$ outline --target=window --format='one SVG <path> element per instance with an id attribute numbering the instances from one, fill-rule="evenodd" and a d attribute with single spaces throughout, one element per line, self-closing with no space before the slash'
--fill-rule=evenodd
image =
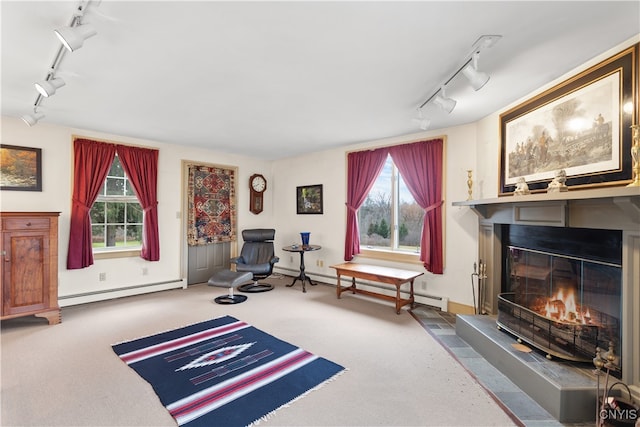
<path id="1" fill-rule="evenodd" d="M 391 156 L 387 156 L 384 166 L 364 202 L 358 210 L 358 220 L 361 249 L 368 249 L 394 251 L 419 254 L 421 234 L 423 223 L 424 211 L 418 204 L 409 191 Z"/>
<path id="2" fill-rule="evenodd" d="M 444 269 L 442 212 L 443 208 L 442 189 L 444 138 L 438 138 L 431 140 L 421 141 L 347 153 L 347 180 L 345 250 L 344 260 L 349 261 L 359 254 L 396 261 L 408 262 L 421 261 L 426 270 L 436 274 L 442 274 Z M 391 197 L 387 203 L 384 196 L 380 198 L 389 208 L 389 215 L 381 209 L 374 213 L 380 217 L 368 219 L 365 211 L 361 209 L 368 197 L 375 202 L 376 189 L 374 185 L 378 179 L 378 175 L 393 177 L 382 180 L 383 186 L 379 193 L 384 195 L 386 190 Z M 385 229 L 382 219 L 390 223 L 390 231 L 387 238 L 381 238 L 380 249 L 385 248 L 390 250 L 361 250 L 361 239 L 360 230 L 367 233 L 371 224 L 371 235 L 377 230 L 383 233 Z M 408 222 L 410 209 L 406 209 L 415 202 L 423 211 L 423 222 L 420 227 L 416 224 L 410 228 Z M 409 237 L 417 228 L 421 229 L 420 236 L 419 256 L 409 251 Z M 407 187 L 415 197 L 415 201 L 410 200 L 403 194 Z M 391 173 L 381 173 L 389 160 L 393 163 L 385 169 Z M 394 165 L 403 173 L 394 172 Z M 377 247 L 369 244 L 372 249 Z"/>
<path id="3" fill-rule="evenodd" d="M 142 240 L 143 218 L 143 210 L 129 181 L 120 162 L 119 157 L 116 155 L 100 192 L 90 211 L 92 234 L 92 246 L 94 252 L 100 252 L 124 249 L 140 249 Z"/>
<path id="4" fill-rule="evenodd" d="M 150 261 L 160 261 L 160 252 L 158 222 L 157 178 L 159 150 L 108 143 L 80 138 L 74 138 L 74 161 L 72 205 L 69 236 L 69 247 L 67 259 L 67 269 L 71 270 L 89 267 L 94 263 L 94 236 L 97 254 L 104 258 L 139 255 L 143 259 Z M 124 246 L 125 250 L 114 250 L 120 246 Z M 96 225 L 92 230 L 92 220 Z"/>

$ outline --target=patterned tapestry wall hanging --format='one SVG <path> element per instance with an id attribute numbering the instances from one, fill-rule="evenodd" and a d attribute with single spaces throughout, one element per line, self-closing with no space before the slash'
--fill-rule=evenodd
<path id="1" fill-rule="evenodd" d="M 188 245 L 195 246 L 223 242 L 236 241 L 236 210 L 235 187 L 235 171 L 231 169 L 198 165 L 189 165 L 188 170 L 188 229 L 187 233 Z"/>

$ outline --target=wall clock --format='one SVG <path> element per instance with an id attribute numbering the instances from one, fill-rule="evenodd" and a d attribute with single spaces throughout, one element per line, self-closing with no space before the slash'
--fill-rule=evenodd
<path id="1" fill-rule="evenodd" d="M 249 183 L 250 193 L 250 211 L 255 214 L 260 214 L 263 210 L 263 194 L 267 187 L 266 179 L 261 174 L 255 174 L 250 177 Z"/>

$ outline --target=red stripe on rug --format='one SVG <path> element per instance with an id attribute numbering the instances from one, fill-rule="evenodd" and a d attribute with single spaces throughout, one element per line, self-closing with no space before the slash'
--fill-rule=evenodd
<path id="1" fill-rule="evenodd" d="M 213 404 L 219 400 L 237 393 L 239 397 L 253 390 L 251 386 L 272 377 L 277 378 L 279 373 L 310 358 L 315 358 L 316 356 L 306 351 L 302 350 L 303 351 L 274 365 L 256 368 L 256 371 L 250 375 L 239 379 L 231 383 L 220 389 L 214 389 L 210 392 L 191 401 L 185 403 L 178 407 L 169 410 L 171 414 L 174 418 L 185 417 L 197 410 Z"/>
<path id="2" fill-rule="evenodd" d="M 227 325 L 203 331 L 161 344 L 154 345 L 128 353 L 119 356 L 125 363 L 129 364 L 171 351 L 209 339 L 213 337 L 231 332 L 240 329 L 248 327 L 247 323 L 240 321 Z"/>

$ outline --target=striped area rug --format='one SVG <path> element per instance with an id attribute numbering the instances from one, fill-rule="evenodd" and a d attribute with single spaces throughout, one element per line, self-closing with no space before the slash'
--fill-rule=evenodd
<path id="1" fill-rule="evenodd" d="M 111 346 L 118 356 L 151 385 L 163 404 L 180 426 L 246 426 L 271 416 L 275 411 L 325 383 L 344 371 L 344 367 L 276 338 L 244 322 L 229 316 L 219 318 Z"/>

